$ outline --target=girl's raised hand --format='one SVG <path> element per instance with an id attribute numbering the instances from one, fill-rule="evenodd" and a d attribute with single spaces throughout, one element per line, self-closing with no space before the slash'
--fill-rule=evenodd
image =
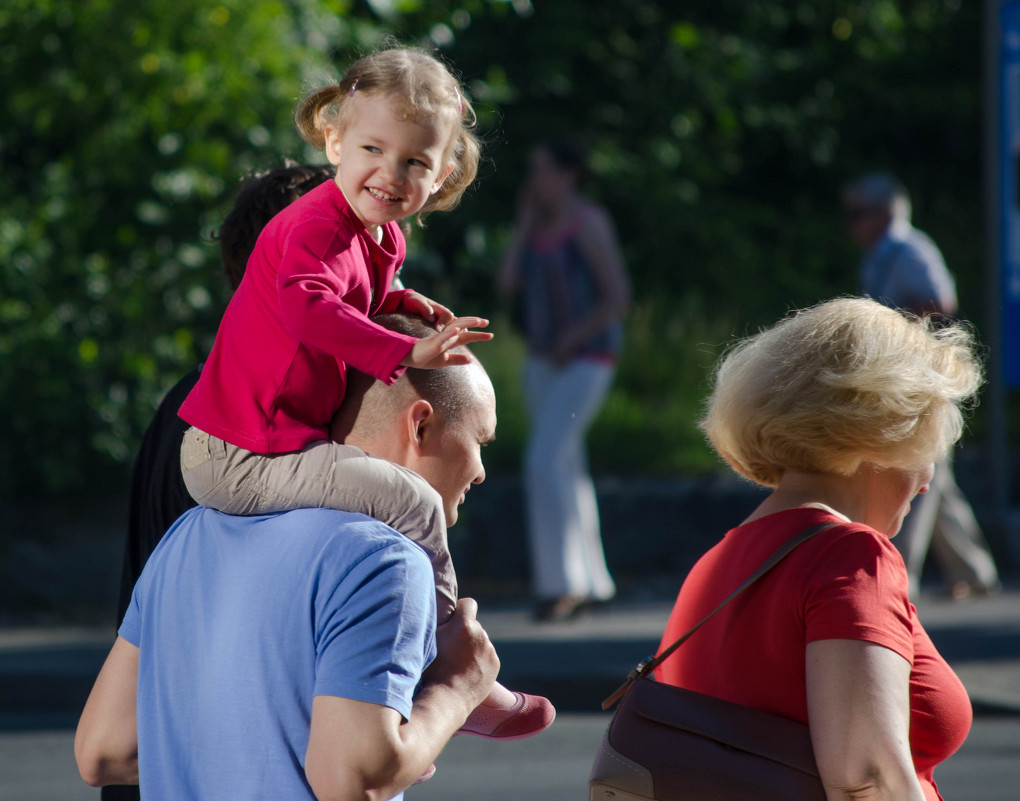
<path id="1" fill-rule="evenodd" d="M 402 299 L 400 305 L 400 309 L 411 314 L 415 314 L 434 324 L 438 330 L 442 331 L 454 318 L 454 314 L 446 307 L 413 290 L 408 290 Z"/>
<path id="2" fill-rule="evenodd" d="M 401 363 L 405 366 L 426 369 L 433 369 L 470 363 L 472 357 L 466 353 L 451 352 L 453 348 L 473 342 L 492 340 L 493 333 L 469 329 L 486 327 L 489 321 L 479 317 L 462 317 L 453 319 L 436 335 L 419 340 Z"/>

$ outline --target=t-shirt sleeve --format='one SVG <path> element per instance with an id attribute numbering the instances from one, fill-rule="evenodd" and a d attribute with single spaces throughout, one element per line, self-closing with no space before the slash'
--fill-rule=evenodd
<path id="1" fill-rule="evenodd" d="M 914 656 L 912 620 L 906 569 L 898 552 L 887 538 L 869 529 L 855 529 L 827 541 L 814 558 L 807 581 L 805 612 L 806 642 L 832 639 L 848 639 L 872 642 L 890 649 L 912 662 Z"/>
<path id="2" fill-rule="evenodd" d="M 138 584 L 134 590 L 118 630 L 118 635 L 136 647 L 140 647 L 141 635 L 141 624 L 140 611 L 138 597 Z"/>
<path id="3" fill-rule="evenodd" d="M 152 586 L 154 569 L 148 566 L 153 556 L 171 545 L 175 537 L 175 533 L 182 522 L 200 513 L 201 507 L 191 507 L 175 520 L 156 544 L 142 569 L 133 589 L 118 632 L 121 637 L 136 646 L 140 648 L 143 624 L 143 614 L 141 599 L 154 597 Z"/>
<path id="4" fill-rule="evenodd" d="M 422 673 L 435 656 L 435 586 L 430 562 L 424 552 L 410 541 L 402 539 L 372 552 L 359 562 L 328 591 L 323 586 L 316 609 L 316 669 L 314 694 L 336 696 L 388 706 L 396 710 L 406 719 L 410 716 L 413 695 Z"/>

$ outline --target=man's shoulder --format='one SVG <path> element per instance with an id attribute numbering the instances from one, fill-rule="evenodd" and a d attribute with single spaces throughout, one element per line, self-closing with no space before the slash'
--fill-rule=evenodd
<path id="1" fill-rule="evenodd" d="M 936 243 L 927 233 L 911 225 L 905 225 L 898 227 L 891 228 L 889 233 L 890 247 L 894 254 L 897 265 L 914 264 L 927 267 L 944 265 L 943 257 Z"/>
<path id="2" fill-rule="evenodd" d="M 207 531 L 221 531 L 226 534 L 244 533 L 249 537 L 277 535 L 282 536 L 297 531 L 312 539 L 327 539 L 337 537 L 353 537 L 367 541 L 391 542 L 410 541 L 388 525 L 374 518 L 358 513 L 328 508 L 305 508 L 260 515 L 235 515 L 200 507 L 180 519 L 191 528 Z"/>
<path id="3" fill-rule="evenodd" d="M 386 572 L 416 584 L 431 581 L 432 569 L 428 555 L 416 543 L 380 521 L 360 514 L 330 509 L 301 509 L 267 515 L 232 515 L 198 506 L 183 515 L 170 528 L 146 566 L 147 581 L 184 569 L 188 574 L 203 575 L 211 564 L 226 564 L 231 575 L 248 576 L 270 569 L 277 578 L 289 577 L 298 584 L 301 577 L 328 576 L 328 582 L 341 578 L 356 569 L 367 570 L 374 575 Z"/>
<path id="4" fill-rule="evenodd" d="M 167 535 L 179 534 L 195 540 L 216 539 L 252 548 L 279 549 L 283 559 L 287 554 L 306 559 L 312 554 L 329 554 L 347 561 L 357 562 L 376 552 L 386 550 L 393 554 L 403 554 L 402 559 L 428 559 L 424 551 L 414 542 L 383 522 L 363 514 L 326 508 L 305 508 L 264 515 L 239 516 L 200 507 L 183 516 Z"/>
<path id="5" fill-rule="evenodd" d="M 327 508 L 305 508 L 265 516 L 262 523 L 284 532 L 292 530 L 304 533 L 325 542 L 336 540 L 353 543 L 364 550 L 375 550 L 382 547 L 393 547 L 424 553 L 419 546 L 390 526 L 375 518 L 358 513 Z"/>

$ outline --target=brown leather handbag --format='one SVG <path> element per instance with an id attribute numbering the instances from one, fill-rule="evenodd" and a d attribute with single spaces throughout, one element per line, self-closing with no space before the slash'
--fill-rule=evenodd
<path id="1" fill-rule="evenodd" d="M 825 793 L 817 771 L 808 726 L 790 719 L 655 681 L 650 673 L 717 612 L 774 567 L 796 547 L 835 524 L 829 523 L 811 527 L 784 543 L 761 567 L 706 617 L 656 657 L 647 659 L 632 670 L 624 684 L 602 704 L 604 710 L 620 702 L 596 756 L 589 782 L 589 801 L 825 801 Z"/>

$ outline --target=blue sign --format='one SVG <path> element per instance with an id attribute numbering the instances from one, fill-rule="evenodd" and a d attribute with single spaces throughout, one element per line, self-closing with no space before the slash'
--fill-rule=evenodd
<path id="1" fill-rule="evenodd" d="M 1009 0 L 1000 7 L 1001 38 L 999 52 L 1000 95 L 999 100 L 999 145 L 1001 177 L 999 205 L 1001 217 L 1001 255 L 1000 274 L 1002 337 L 1001 349 L 1004 384 L 1008 387 L 1020 387 L 1020 0 Z"/>

